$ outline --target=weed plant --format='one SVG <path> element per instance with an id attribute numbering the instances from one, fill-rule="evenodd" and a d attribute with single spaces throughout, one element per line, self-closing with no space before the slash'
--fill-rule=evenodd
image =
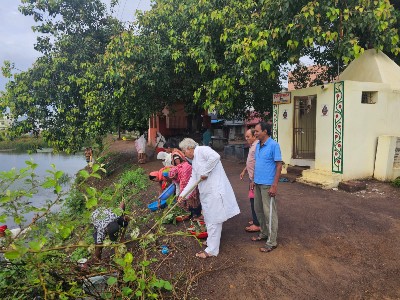
<path id="1" fill-rule="evenodd" d="M 400 176 L 398 177 L 392 181 L 392 185 L 395 187 L 400 188 Z"/>

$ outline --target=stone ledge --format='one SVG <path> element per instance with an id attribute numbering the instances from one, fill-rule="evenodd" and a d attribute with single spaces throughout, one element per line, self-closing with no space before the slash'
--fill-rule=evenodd
<path id="1" fill-rule="evenodd" d="M 341 175 L 339 174 L 333 173 L 329 171 L 314 169 L 310 169 L 308 170 L 304 170 L 301 177 L 298 178 L 297 181 L 306 184 L 326 189 L 336 188 L 341 180 Z"/>
<path id="2" fill-rule="evenodd" d="M 350 180 L 352 181 L 343 181 L 339 183 L 338 188 L 347 192 L 351 193 L 363 190 L 366 190 L 366 184 L 367 183 L 354 180 Z"/>
<path id="3" fill-rule="evenodd" d="M 303 171 L 309 169 L 309 167 L 295 166 L 288 166 L 287 169 L 287 173 L 291 173 L 297 175 L 297 176 L 301 176 Z"/>

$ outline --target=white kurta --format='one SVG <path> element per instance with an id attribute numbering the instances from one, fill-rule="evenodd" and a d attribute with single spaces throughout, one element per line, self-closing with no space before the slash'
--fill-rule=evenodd
<path id="1" fill-rule="evenodd" d="M 198 186 L 200 194 L 200 199 L 203 211 L 204 220 L 206 224 L 216 224 L 221 223 L 234 216 L 240 213 L 240 211 L 234 192 L 225 172 L 220 159 L 220 155 L 208 146 L 197 146 L 194 151 L 194 157 L 192 163 L 192 173 L 189 182 L 181 194 L 185 195 L 194 184 L 199 180 L 202 175 L 209 176 L 206 180 L 200 182 Z"/>

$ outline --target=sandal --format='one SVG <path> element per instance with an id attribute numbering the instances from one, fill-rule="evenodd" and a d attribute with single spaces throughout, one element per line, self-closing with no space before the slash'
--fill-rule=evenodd
<path id="1" fill-rule="evenodd" d="M 252 241 L 254 242 L 266 240 L 269 238 L 265 237 L 265 238 L 258 236 L 254 237 L 252 237 L 251 240 Z"/>
<path id="2" fill-rule="evenodd" d="M 210 257 L 212 256 L 207 253 L 208 252 L 203 251 L 199 251 L 201 252 L 196 253 L 196 257 L 198 258 L 205 259 Z"/>
<path id="3" fill-rule="evenodd" d="M 278 247 L 276 246 L 267 246 L 259 248 L 260 252 L 267 253 L 271 252 L 272 251 Z"/>
<path id="4" fill-rule="evenodd" d="M 201 243 L 203 244 L 202 245 L 207 247 L 207 241 L 205 241 Z"/>
<path id="5" fill-rule="evenodd" d="M 249 221 L 248 223 L 249 225 L 253 225 L 253 221 Z"/>
<path id="6" fill-rule="evenodd" d="M 258 232 L 260 231 L 260 227 L 253 224 L 253 225 L 246 227 L 245 226 L 245 231 L 250 232 Z"/>

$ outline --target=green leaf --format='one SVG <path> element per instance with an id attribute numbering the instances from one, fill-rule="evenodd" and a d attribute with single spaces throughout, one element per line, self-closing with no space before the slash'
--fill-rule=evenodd
<path id="1" fill-rule="evenodd" d="M 92 187 L 88 187 L 87 189 L 86 187 L 86 192 L 90 197 L 94 197 L 96 194 L 96 189 Z"/>
<path id="2" fill-rule="evenodd" d="M 136 281 L 137 277 L 135 270 L 131 269 L 127 269 L 129 270 L 125 270 L 123 279 L 125 283 L 126 282 L 132 282 Z"/>
<path id="3" fill-rule="evenodd" d="M 17 223 L 17 225 L 21 224 L 22 220 L 23 217 L 19 215 L 18 216 L 14 216 L 14 221 L 16 225 Z"/>
<path id="4" fill-rule="evenodd" d="M 260 65 L 260 72 L 262 72 L 264 70 L 269 71 L 271 66 L 267 61 L 262 61 Z"/>
<path id="5" fill-rule="evenodd" d="M 164 289 L 169 290 L 167 291 L 171 291 L 173 287 L 172 286 L 170 282 L 166 281 L 164 281 Z"/>
<path id="6" fill-rule="evenodd" d="M 122 290 L 122 295 L 125 296 L 129 296 L 133 291 L 131 288 L 127 287 L 123 287 Z"/>
<path id="7" fill-rule="evenodd" d="M 136 297 L 141 297 L 143 295 L 142 291 L 138 290 L 140 291 L 136 291 L 135 294 Z"/>
<path id="8" fill-rule="evenodd" d="M 101 179 L 101 175 L 97 173 L 93 173 L 89 176 L 96 178 Z"/>
<path id="9" fill-rule="evenodd" d="M 71 234 L 73 229 L 73 226 L 69 227 L 64 227 L 60 228 L 61 237 L 64 239 L 68 238 Z"/>
<path id="10" fill-rule="evenodd" d="M 20 256 L 21 256 L 19 252 L 15 251 L 11 251 L 7 252 L 4 254 L 5 258 L 11 260 L 20 258 Z"/>
<path id="11" fill-rule="evenodd" d="M 115 284 L 115 282 L 116 284 L 118 280 L 116 279 L 118 278 L 113 277 L 109 277 L 107 280 L 107 284 L 110 286 Z"/>
<path id="12" fill-rule="evenodd" d="M 58 194 L 62 191 L 62 187 L 59 185 L 58 184 L 55 188 L 55 193 Z"/>
<path id="13" fill-rule="evenodd" d="M 4 215 L 0 215 L 0 223 L 6 223 L 7 219 L 7 215 L 3 214 Z"/>
<path id="14" fill-rule="evenodd" d="M 90 173 L 89 175 L 88 171 L 84 170 L 80 170 L 79 173 L 79 175 L 83 177 L 85 179 L 89 178 L 90 177 Z"/>
<path id="15" fill-rule="evenodd" d="M 146 260 L 143 261 L 142 260 L 140 264 L 144 267 L 146 267 L 150 265 L 150 261 Z"/>
<path id="16" fill-rule="evenodd" d="M 163 287 L 164 285 L 163 280 L 156 280 L 153 284 L 154 287 L 159 288 Z"/>
<path id="17" fill-rule="evenodd" d="M 60 179 L 64 173 L 65 172 L 59 171 L 58 170 L 55 174 L 55 178 L 58 179 Z"/>
<path id="18" fill-rule="evenodd" d="M 133 255 L 129 252 L 125 254 L 124 260 L 127 264 L 131 264 L 133 261 Z"/>
<path id="19" fill-rule="evenodd" d="M 93 172 L 97 172 L 100 168 L 100 165 L 98 164 L 94 164 L 92 167 Z"/>
<path id="20" fill-rule="evenodd" d="M 93 207 L 97 206 L 97 202 L 98 203 L 96 198 L 89 198 L 86 203 L 86 208 L 91 209 Z"/>
<path id="21" fill-rule="evenodd" d="M 35 241 L 31 241 L 33 242 L 29 242 L 29 245 L 31 249 L 35 251 L 39 251 L 42 247 L 43 246 L 41 242 Z"/>
<path id="22" fill-rule="evenodd" d="M 48 178 L 45 182 L 41 185 L 42 187 L 47 189 L 48 188 L 52 188 L 56 186 L 57 184 L 57 182 L 53 179 Z"/>

